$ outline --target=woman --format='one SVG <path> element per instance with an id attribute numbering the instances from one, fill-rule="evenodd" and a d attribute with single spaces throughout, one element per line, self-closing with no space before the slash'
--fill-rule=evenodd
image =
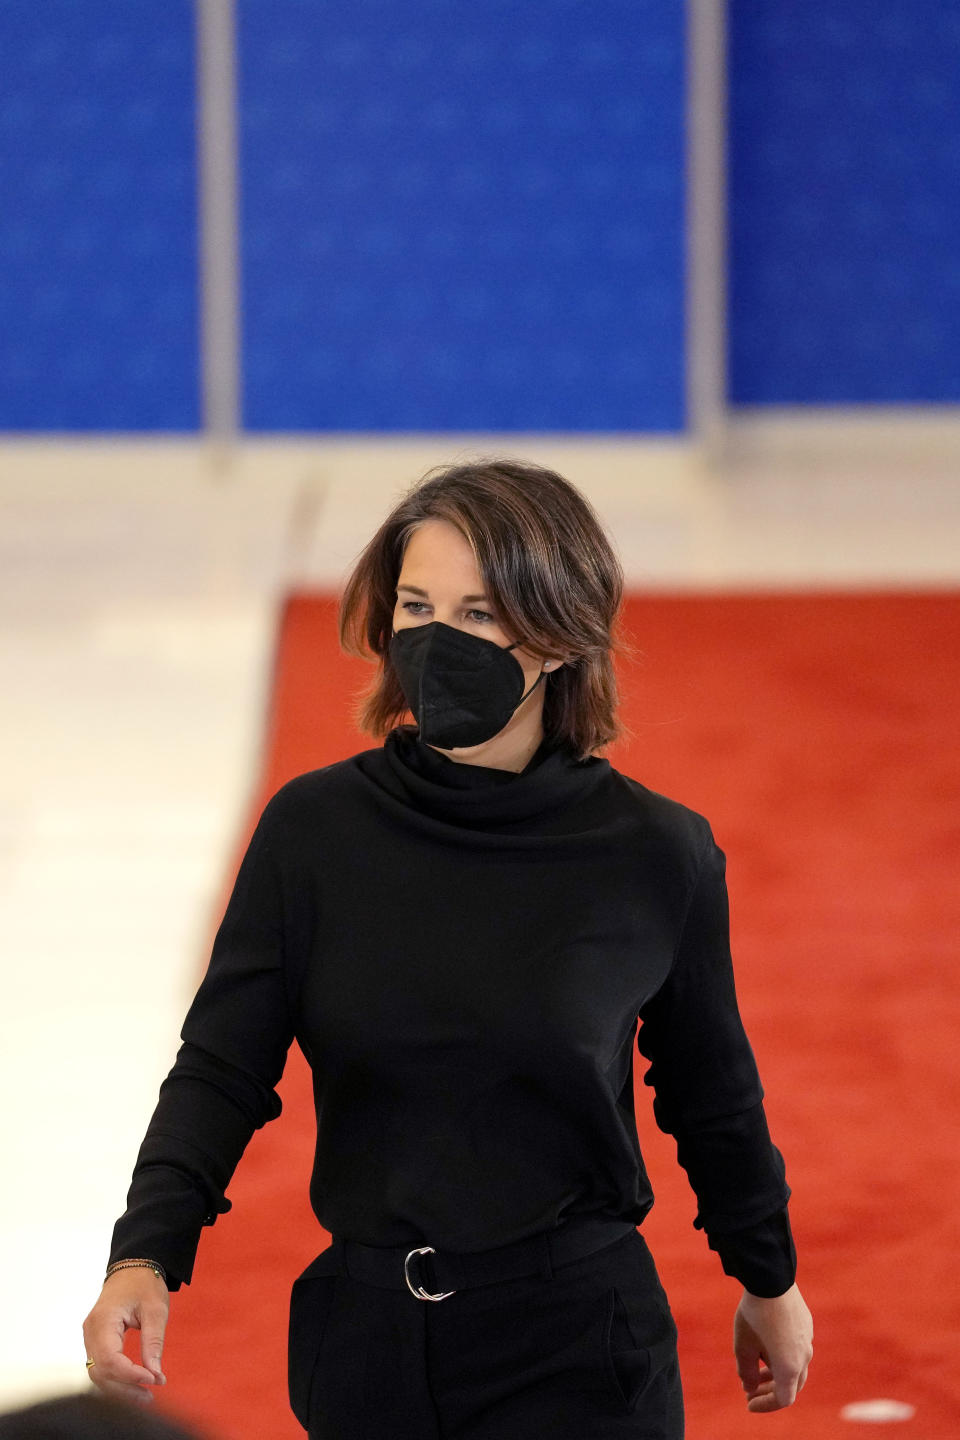
<path id="1" fill-rule="evenodd" d="M 623 775 L 593 752 L 619 735 L 613 656 L 623 573 L 591 506 L 565 478 L 533 464 L 492 458 L 430 472 L 396 506 L 358 559 L 341 599 L 341 644 L 381 662 L 357 719 L 384 743 L 286 782 L 263 808 L 135 1166 L 126 1212 L 116 1223 L 104 1291 L 83 1324 L 91 1378 L 105 1390 L 148 1397 L 159 1370 L 169 1292 L 190 1281 L 200 1230 L 230 1208 L 224 1192 L 252 1132 L 281 1111 L 275 1088 L 294 1037 L 313 1069 L 318 1133 L 310 1203 L 333 1241 L 294 1282 L 290 1306 L 289 1387 L 292 1409 L 311 1436 L 328 1440 L 525 1437 L 542 1428 L 556 1440 L 678 1440 L 684 1429 L 674 1321 L 639 1226 L 652 1203 L 633 1113 L 633 1046 L 646 1058 L 657 1124 L 672 1135 L 699 1203 L 696 1224 L 744 1289 L 735 1314 L 735 1359 L 750 1411 L 793 1404 L 812 1356 L 811 1318 L 797 1287 L 783 1161 L 768 1135 L 756 1065 L 738 1013 L 729 950 L 724 858 L 705 817 Z M 141 1366 L 121 1354 L 124 1327 L 141 1328 Z"/>

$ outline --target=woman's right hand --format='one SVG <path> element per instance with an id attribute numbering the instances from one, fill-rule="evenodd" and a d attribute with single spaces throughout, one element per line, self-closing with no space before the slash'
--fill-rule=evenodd
<path id="1" fill-rule="evenodd" d="M 169 1293 L 166 1285 L 155 1271 L 143 1266 L 117 1270 L 105 1281 L 99 1298 L 82 1324 L 87 1357 L 96 1363 L 87 1370 L 91 1381 L 104 1392 L 146 1404 L 153 1400 L 153 1394 L 144 1386 L 167 1383 L 160 1367 L 164 1336 L 169 1310 Z M 140 1330 L 140 1365 L 123 1353 L 123 1335 L 130 1328 Z"/>

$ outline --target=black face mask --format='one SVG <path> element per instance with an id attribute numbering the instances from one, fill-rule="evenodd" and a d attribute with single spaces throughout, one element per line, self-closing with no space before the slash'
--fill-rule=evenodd
<path id="1" fill-rule="evenodd" d="M 392 634 L 388 651 L 409 707 L 417 721 L 419 739 L 443 748 L 477 745 L 500 733 L 519 705 L 545 676 L 545 670 L 524 695 L 524 670 L 510 652 L 520 641 L 506 647 L 438 621 L 406 627 Z"/>

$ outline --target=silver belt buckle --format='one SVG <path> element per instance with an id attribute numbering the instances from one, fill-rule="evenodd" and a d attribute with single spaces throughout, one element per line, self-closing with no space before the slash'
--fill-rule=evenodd
<path id="1" fill-rule="evenodd" d="M 422 1286 L 414 1287 L 411 1283 L 409 1268 L 409 1264 L 412 1256 L 435 1252 L 435 1247 L 425 1246 L 415 1248 L 408 1252 L 404 1262 L 404 1271 L 406 1283 L 412 1294 L 417 1298 L 427 1300 L 441 1300 L 455 1293 L 453 1290 L 434 1294 L 425 1291 Z"/>

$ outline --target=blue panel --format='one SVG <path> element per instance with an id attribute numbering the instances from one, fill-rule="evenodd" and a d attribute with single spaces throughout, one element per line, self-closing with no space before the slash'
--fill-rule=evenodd
<path id="1" fill-rule="evenodd" d="M 683 426 L 683 0 L 255 0 L 240 0 L 243 190 L 245 425 L 256 430 L 419 431 L 473 430 L 676 431 Z"/>
<path id="2" fill-rule="evenodd" d="M 0 15 L 0 428 L 8 430 L 190 430 L 198 425 L 193 7 L 185 0 L 2 0 Z"/>
<path id="3" fill-rule="evenodd" d="M 730 394 L 734 403 L 955 402 L 960 400 L 960 8 L 951 0 L 730 0 L 731 103 Z"/>

